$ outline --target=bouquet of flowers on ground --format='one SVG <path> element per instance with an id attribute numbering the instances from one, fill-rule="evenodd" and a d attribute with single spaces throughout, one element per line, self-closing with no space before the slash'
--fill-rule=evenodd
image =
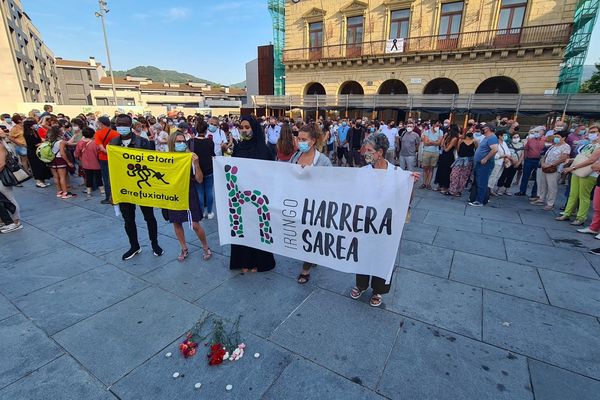
<path id="1" fill-rule="evenodd" d="M 186 340 L 180 344 L 180 351 L 185 358 L 191 357 L 196 354 L 198 343 L 203 341 L 212 336 L 209 342 L 205 344 L 209 349 L 208 359 L 211 366 L 221 364 L 225 361 L 237 361 L 243 357 L 246 345 L 240 341 L 239 328 L 240 316 L 238 316 L 231 329 L 226 331 L 224 321 L 219 318 L 213 318 L 213 328 L 211 333 L 203 337 L 199 334 L 207 318 L 198 322 L 186 336 Z"/>

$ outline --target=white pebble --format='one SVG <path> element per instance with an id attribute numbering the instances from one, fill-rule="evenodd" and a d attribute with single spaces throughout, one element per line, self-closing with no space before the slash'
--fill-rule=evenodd
<path id="1" fill-rule="evenodd" d="M 194 385 L 195 389 L 200 389 L 202 385 L 201 383 L 197 383 Z"/>
<path id="2" fill-rule="evenodd" d="M 227 392 L 228 391 L 231 391 L 233 388 L 234 387 L 230 384 L 229 383 L 226 387 Z"/>
<path id="3" fill-rule="evenodd" d="M 259 354 L 258 352 L 254 354 L 254 356 L 255 358 L 259 358 L 260 356 L 260 352 Z"/>
<path id="4" fill-rule="evenodd" d="M 170 356 L 171 358 L 172 354 L 171 352 L 167 352 L 165 355 L 165 357 L 169 358 Z"/>
<path id="5" fill-rule="evenodd" d="M 176 372 L 173 374 L 173 378 L 178 378 L 180 376 L 179 372 Z"/>

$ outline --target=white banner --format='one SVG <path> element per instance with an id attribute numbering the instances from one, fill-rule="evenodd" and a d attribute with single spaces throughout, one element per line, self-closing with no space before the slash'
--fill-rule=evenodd
<path id="1" fill-rule="evenodd" d="M 404 51 L 404 47 L 405 39 L 403 38 L 397 38 L 395 39 L 388 39 L 386 45 L 386 53 L 403 53 Z"/>
<path id="2" fill-rule="evenodd" d="M 413 184 L 411 174 L 400 169 L 388 171 L 368 168 L 302 167 L 294 164 L 226 157 L 216 157 L 213 162 L 215 196 L 221 245 L 228 244 L 240 244 L 327 267 L 344 272 L 377 276 L 390 281 L 409 205 Z"/>

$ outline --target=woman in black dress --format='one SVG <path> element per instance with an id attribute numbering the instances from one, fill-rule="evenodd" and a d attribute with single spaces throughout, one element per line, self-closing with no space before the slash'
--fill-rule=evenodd
<path id="1" fill-rule="evenodd" d="M 36 121 L 29 118 L 24 121 L 23 127 L 27 150 L 27 157 L 36 183 L 36 187 L 44 188 L 50 185 L 45 182 L 46 179 L 50 179 L 52 176 L 50 170 L 47 165 L 38 158 L 36 152 L 38 145 L 43 141 L 34 128 Z"/>
<path id="2" fill-rule="evenodd" d="M 236 144 L 233 151 L 232 157 L 236 157 L 263 160 L 269 160 L 274 161 L 275 157 L 271 150 L 266 145 L 263 131 L 259 123 L 252 116 L 243 116 L 240 125 L 240 140 Z M 275 267 L 275 260 L 272 253 L 257 249 L 241 245 L 231 245 L 230 270 L 240 269 L 244 272 L 263 272 L 271 270 Z"/>
<path id="3" fill-rule="evenodd" d="M 435 180 L 438 185 L 438 190 L 443 194 L 447 194 L 450 186 L 450 176 L 455 157 L 454 152 L 457 147 L 459 136 L 459 129 L 456 124 L 452 124 L 449 128 L 448 132 L 443 139 L 441 149 L 442 151 L 439 158 Z"/>

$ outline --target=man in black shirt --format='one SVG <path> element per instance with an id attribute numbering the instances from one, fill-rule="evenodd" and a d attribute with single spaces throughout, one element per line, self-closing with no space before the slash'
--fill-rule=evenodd
<path id="1" fill-rule="evenodd" d="M 120 135 L 111 141 L 110 145 L 141 149 L 149 149 L 150 145 L 148 140 L 139 136 L 133 134 L 131 129 L 132 125 L 132 118 L 126 114 L 120 114 L 115 118 L 116 129 Z M 135 221 L 135 215 L 136 205 L 129 203 L 119 203 L 119 208 L 125 223 L 125 230 L 130 243 L 130 248 L 122 257 L 123 260 L 128 260 L 141 253 L 141 248 L 138 240 L 137 229 Z M 153 208 L 145 206 L 139 206 L 146 222 L 150 240 L 154 255 L 159 256 L 163 255 L 164 251 L 158 244 L 158 228 Z"/>
<path id="2" fill-rule="evenodd" d="M 351 163 L 353 167 L 361 167 L 364 165 L 364 161 L 363 157 L 360 152 L 365 136 L 365 128 L 362 123 L 362 119 L 357 119 L 355 123 L 351 127 L 348 133 L 351 157 Z"/>

